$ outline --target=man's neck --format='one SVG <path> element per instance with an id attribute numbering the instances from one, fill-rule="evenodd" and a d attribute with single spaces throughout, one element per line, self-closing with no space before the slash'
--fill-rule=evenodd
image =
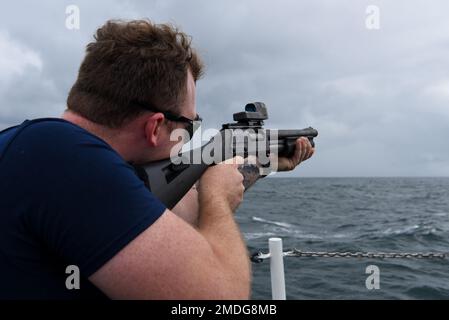
<path id="1" fill-rule="evenodd" d="M 108 128 L 102 125 L 97 124 L 69 110 L 66 110 L 61 117 L 61 118 L 74 124 L 84 129 L 94 135 L 100 138 L 110 145 L 116 152 L 120 154 L 125 161 L 134 161 L 134 156 L 129 147 L 131 145 L 133 138 L 131 134 L 128 134 L 126 130 L 120 130 Z"/>

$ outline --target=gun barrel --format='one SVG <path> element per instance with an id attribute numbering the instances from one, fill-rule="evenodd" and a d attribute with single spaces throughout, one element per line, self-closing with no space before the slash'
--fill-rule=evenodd
<path id="1" fill-rule="evenodd" d="M 317 137 L 319 132 L 315 129 L 311 127 L 309 127 L 309 128 L 293 130 L 277 130 L 278 138 L 297 137 L 305 136 L 310 137 Z"/>

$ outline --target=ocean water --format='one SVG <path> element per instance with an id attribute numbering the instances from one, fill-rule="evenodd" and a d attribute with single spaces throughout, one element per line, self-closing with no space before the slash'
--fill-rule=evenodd
<path id="1" fill-rule="evenodd" d="M 284 250 L 296 248 L 306 251 L 334 251 L 449 252 L 449 178 L 269 178 L 260 181 L 245 194 L 245 198 L 236 215 L 250 252 L 268 251 L 268 238 L 274 236 L 283 238 Z M 449 259 L 393 259 L 288 257 L 284 259 L 287 299 L 449 299 Z M 269 259 L 259 264 L 252 264 L 253 272 L 252 299 L 271 299 Z M 376 265 L 380 271 L 380 289 L 367 290 L 365 283 L 367 278 L 366 269 L 368 265 Z"/>

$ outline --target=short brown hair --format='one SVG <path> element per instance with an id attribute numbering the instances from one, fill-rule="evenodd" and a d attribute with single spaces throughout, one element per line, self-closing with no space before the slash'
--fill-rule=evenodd
<path id="1" fill-rule="evenodd" d="M 80 67 L 77 80 L 71 89 L 67 101 L 68 109 L 77 113 L 93 122 L 111 127 L 119 127 L 127 120 L 138 116 L 143 110 L 135 105 L 141 104 L 153 106 L 162 111 L 178 111 L 180 103 L 185 96 L 188 70 L 190 69 L 195 81 L 201 77 L 203 68 L 202 62 L 195 51 L 191 46 L 191 37 L 169 24 L 154 24 L 147 20 L 124 21 L 120 20 L 110 20 L 98 29 L 94 37 L 95 41 L 88 44 L 85 57 Z"/>

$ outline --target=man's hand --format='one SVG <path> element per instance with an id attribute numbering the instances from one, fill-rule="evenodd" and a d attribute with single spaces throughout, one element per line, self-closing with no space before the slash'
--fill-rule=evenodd
<path id="1" fill-rule="evenodd" d="M 243 158 L 237 157 L 208 168 L 201 178 L 198 187 L 200 207 L 205 201 L 209 202 L 210 201 L 223 204 L 229 207 L 232 212 L 234 212 L 241 202 L 243 198 L 244 187 L 243 184 L 243 177 L 238 169 L 238 165 L 243 163 Z"/>
<path id="2" fill-rule="evenodd" d="M 291 171 L 302 162 L 310 158 L 314 154 L 315 150 L 311 145 L 309 141 L 306 137 L 301 137 L 296 140 L 296 146 L 294 154 L 290 158 L 284 157 L 279 157 L 277 164 L 277 171 Z M 274 163 L 276 164 L 276 159 L 274 159 Z"/>
<path id="3" fill-rule="evenodd" d="M 197 189 L 196 185 L 190 190 L 172 210 L 176 214 L 191 225 L 197 227 L 199 219 L 199 191 L 201 190 L 202 200 L 207 199 L 206 201 L 217 201 L 217 196 L 220 203 L 223 203 L 233 211 L 237 208 L 243 197 L 242 182 L 242 174 L 234 168 L 245 161 L 240 157 L 236 157 L 216 166 L 208 168 L 208 169 L 201 179 Z"/>

